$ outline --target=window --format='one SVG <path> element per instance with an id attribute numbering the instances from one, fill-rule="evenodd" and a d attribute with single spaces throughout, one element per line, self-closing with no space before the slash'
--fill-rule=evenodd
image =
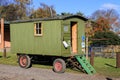
<path id="1" fill-rule="evenodd" d="M 64 32 L 68 32 L 68 26 L 64 26 Z"/>
<path id="2" fill-rule="evenodd" d="M 42 24 L 40 23 L 35 23 L 34 32 L 36 36 L 42 36 Z"/>

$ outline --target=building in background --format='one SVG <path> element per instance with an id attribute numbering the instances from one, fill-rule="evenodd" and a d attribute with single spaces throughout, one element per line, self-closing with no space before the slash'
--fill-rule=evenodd
<path id="1" fill-rule="evenodd" d="M 9 22 L 4 21 L 4 19 L 2 17 L 0 20 L 0 52 L 3 52 L 5 48 L 7 51 L 10 51 L 10 26 Z"/>

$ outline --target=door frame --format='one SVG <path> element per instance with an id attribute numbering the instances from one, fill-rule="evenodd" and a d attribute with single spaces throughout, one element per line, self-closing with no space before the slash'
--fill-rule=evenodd
<path id="1" fill-rule="evenodd" d="M 71 36 L 71 50 L 73 54 L 77 54 L 78 52 L 78 43 L 77 45 L 78 41 L 78 22 L 76 21 L 71 21 L 70 24 Z"/>

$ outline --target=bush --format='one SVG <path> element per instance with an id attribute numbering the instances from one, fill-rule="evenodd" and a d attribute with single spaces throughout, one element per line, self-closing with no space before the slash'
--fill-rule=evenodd
<path id="1" fill-rule="evenodd" d="M 118 35 L 111 31 L 107 32 L 96 32 L 94 36 L 94 37 L 91 38 L 95 39 L 97 40 L 93 40 L 92 43 L 94 46 L 108 45 L 120 45 L 120 37 Z"/>

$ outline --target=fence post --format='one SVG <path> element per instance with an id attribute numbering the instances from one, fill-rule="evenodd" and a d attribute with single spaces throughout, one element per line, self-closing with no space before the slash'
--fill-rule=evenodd
<path id="1" fill-rule="evenodd" d="M 116 67 L 119 68 L 120 68 L 120 53 L 116 53 Z"/>
<path id="2" fill-rule="evenodd" d="M 93 51 L 92 50 L 90 57 L 90 63 L 93 67 L 94 65 L 94 55 L 95 55 Z"/>
<path id="3" fill-rule="evenodd" d="M 88 37 L 86 35 L 86 52 L 85 50 L 86 55 L 86 59 L 88 59 Z"/>

